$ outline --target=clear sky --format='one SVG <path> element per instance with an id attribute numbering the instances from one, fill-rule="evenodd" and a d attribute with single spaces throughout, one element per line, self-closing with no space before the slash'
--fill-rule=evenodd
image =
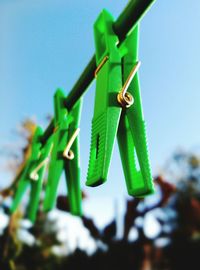
<path id="1" fill-rule="evenodd" d="M 0 124 L 0 147 L 10 142 L 17 145 L 17 139 L 12 134 L 12 130 L 26 117 L 35 117 L 38 123 L 43 125 L 46 115 L 53 112 L 53 95 L 57 87 L 62 87 L 67 95 L 91 57 L 94 53 L 93 24 L 100 11 L 104 8 L 108 9 L 116 19 L 127 3 L 127 0 L 114 1 L 108 0 L 97 1 L 91 0 L 84 1 L 76 0 L 47 0 L 43 1 L 35 0 L 0 0 Z M 157 0 L 142 21 L 140 30 L 140 48 L 139 53 L 142 64 L 140 71 L 140 78 L 144 113 L 147 124 L 148 139 L 153 173 L 154 174 L 176 147 L 183 147 L 187 149 L 198 146 L 200 141 L 200 124 L 199 120 L 200 110 L 199 102 L 200 98 L 199 86 L 200 82 L 199 64 L 200 60 L 200 0 L 169 0 Z M 90 144 L 91 120 L 93 113 L 93 106 L 95 87 L 94 82 L 85 95 L 81 123 L 81 148 L 82 186 L 91 198 L 95 198 L 96 204 L 91 206 L 88 199 L 87 208 L 88 212 L 94 212 L 94 208 L 98 205 L 98 211 L 104 212 L 108 199 L 122 198 L 126 196 L 126 190 L 117 145 L 114 152 L 107 183 L 94 189 L 85 186 Z M 2 183 L 6 184 L 11 180 L 10 176 L 1 170 Z"/>

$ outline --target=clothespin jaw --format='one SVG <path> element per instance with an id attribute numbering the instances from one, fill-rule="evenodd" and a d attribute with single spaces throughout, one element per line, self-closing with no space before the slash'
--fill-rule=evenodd
<path id="1" fill-rule="evenodd" d="M 68 193 L 69 204 L 71 213 L 74 215 L 81 216 L 82 214 L 82 195 L 80 185 L 80 160 L 79 155 L 80 157 L 79 144 L 79 136 L 76 136 L 75 140 L 74 140 L 69 153 L 71 152 L 73 156 L 73 158 L 71 159 L 65 158 L 65 162 L 64 166 Z M 80 99 L 75 105 L 70 113 L 70 116 L 72 119 L 68 127 L 68 141 L 72 138 L 75 133 L 75 132 L 79 130 L 80 119 L 82 106 L 82 99 Z"/>
<path id="2" fill-rule="evenodd" d="M 76 137 L 68 153 L 65 153 L 66 146 L 71 137 L 75 131 L 78 127 L 80 119 L 81 106 L 82 102 L 81 100 L 77 102 L 70 112 L 68 112 L 64 105 L 64 93 L 60 89 L 55 92 L 54 98 L 54 104 L 55 116 L 54 120 L 55 130 L 53 137 L 54 146 L 53 147 L 49 169 L 48 178 L 44 203 L 44 210 L 46 211 L 51 210 L 54 206 L 56 201 L 56 197 L 58 186 L 59 180 L 61 176 L 63 170 L 65 171 L 68 193 L 70 208 L 71 213 L 75 215 L 81 215 L 82 213 L 81 197 L 80 180 L 79 147 L 78 138 Z"/>
<path id="3" fill-rule="evenodd" d="M 32 165 L 30 170 L 29 177 L 30 177 L 31 191 L 30 197 L 27 209 L 27 216 L 33 223 L 35 222 L 38 208 L 40 199 L 40 195 L 42 190 L 43 180 L 47 164 L 49 162 L 50 154 L 52 147 L 52 137 L 50 137 L 44 146 L 41 150 L 39 159 Z"/>
<path id="4" fill-rule="evenodd" d="M 119 50 L 117 47 L 118 39 L 114 32 L 112 27 L 113 23 L 113 17 L 105 10 L 103 10 L 94 25 L 94 34 L 96 49 L 96 63 L 98 67 L 95 73 L 96 79 L 96 88 L 94 112 L 92 123 L 90 154 L 88 172 L 86 185 L 91 186 L 96 186 L 101 184 L 106 181 L 114 144 L 117 132 L 120 114 L 122 110 L 118 103 L 116 97 L 122 86 L 121 59 Z"/>
<path id="5" fill-rule="evenodd" d="M 41 128 L 39 127 L 37 127 L 32 140 L 31 147 L 31 151 L 30 156 L 27 161 L 25 167 L 23 171 L 16 190 L 12 204 L 10 210 L 11 213 L 15 212 L 18 207 L 20 202 L 21 202 L 23 196 L 30 183 L 30 179 L 29 175 L 32 164 L 37 160 L 40 154 L 40 146 L 41 148 L 40 138 L 43 132 Z M 31 199 L 35 200 L 34 199 L 35 194 L 32 194 L 33 198 Z"/>
<path id="6" fill-rule="evenodd" d="M 133 96 L 134 101 L 133 105 L 129 109 L 124 109 L 121 116 L 119 128 L 118 133 L 118 143 L 126 181 L 129 195 L 140 197 L 148 195 L 154 193 L 154 187 L 152 177 L 148 151 L 147 139 L 145 123 L 143 115 L 142 107 L 142 103 L 140 94 L 140 90 L 139 79 L 138 73 L 136 73 L 127 91 Z M 123 83 L 125 82 L 130 73 L 132 69 L 136 64 L 138 60 L 138 51 L 139 29 L 138 24 L 133 31 L 129 35 L 120 47 L 121 52 L 123 56 L 122 60 L 123 64 Z M 137 158 L 138 162 L 139 168 L 137 168 Z"/>

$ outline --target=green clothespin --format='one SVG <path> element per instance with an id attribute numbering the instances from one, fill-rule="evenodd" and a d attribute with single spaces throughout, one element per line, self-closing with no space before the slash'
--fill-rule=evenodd
<path id="1" fill-rule="evenodd" d="M 103 10 L 96 22 L 94 26 L 94 30 L 96 49 L 97 71 L 98 73 L 96 85 L 96 91 L 94 115 L 92 126 L 92 135 L 90 156 L 87 181 L 86 184 L 90 186 L 95 186 L 101 184 L 106 181 L 116 135 L 117 135 L 118 141 L 128 192 L 130 195 L 140 197 L 153 193 L 154 189 L 149 161 L 146 137 L 145 124 L 143 118 L 138 76 L 137 71 L 140 64 L 137 59 L 138 57 L 138 28 L 137 26 L 118 49 L 117 44 L 117 38 L 112 29 L 113 19 L 107 11 Z M 137 170 L 136 161 L 136 156 L 141 170 Z M 102 57 L 108 57 L 102 62 Z"/>
<path id="2" fill-rule="evenodd" d="M 119 120 L 122 109 L 119 105 L 116 97 L 122 87 L 122 81 L 121 58 L 119 50 L 117 47 L 118 39 L 114 33 L 112 28 L 113 20 L 112 16 L 107 11 L 103 10 L 94 25 L 94 34 L 96 49 L 96 62 L 98 67 L 95 73 L 96 81 L 96 89 L 94 115 L 92 122 L 92 128 L 91 143 L 89 165 L 86 185 L 91 186 L 96 186 L 101 184 L 106 181 L 111 158 L 115 139 L 117 132 Z"/>
<path id="3" fill-rule="evenodd" d="M 129 194 L 137 197 L 144 196 L 150 194 L 154 192 L 154 188 L 152 178 L 148 152 L 147 139 L 145 123 L 143 115 L 138 72 L 136 72 L 134 76 L 129 85 L 128 90 L 129 94 L 133 97 L 134 101 L 133 105 L 128 108 L 123 110 L 121 117 L 120 122 L 118 133 L 118 143 L 125 176 L 128 192 Z M 138 62 L 138 56 L 139 26 L 137 25 L 133 31 L 127 36 L 125 40 L 120 47 L 120 49 L 122 56 L 123 80 L 123 84 L 125 85 L 129 77 L 134 71 L 133 67 L 136 67 Z M 137 170 L 137 164 L 136 155 L 139 163 L 139 167 Z"/>
<path id="4" fill-rule="evenodd" d="M 48 163 L 50 159 L 50 155 L 52 148 L 53 145 L 52 140 L 52 135 L 41 150 L 39 158 L 35 163 L 34 161 L 32 167 L 31 165 L 29 176 L 31 180 L 31 192 L 28 206 L 27 211 L 27 215 L 29 219 L 33 222 L 35 222 L 36 217 L 39 203 L 40 199 L 40 195 L 42 190 L 43 181 L 46 168 L 46 166 Z"/>
<path id="5" fill-rule="evenodd" d="M 78 101 L 70 113 L 71 121 L 69 122 L 68 131 L 68 147 L 64 150 L 64 155 L 67 159 L 65 163 L 65 173 L 67 181 L 68 196 L 71 209 L 71 213 L 78 216 L 82 215 L 82 194 L 80 184 L 80 155 L 79 150 L 80 148 L 79 143 L 79 139 L 78 134 L 80 130 L 79 126 L 80 122 L 81 111 L 82 105 L 82 100 Z"/>
<path id="6" fill-rule="evenodd" d="M 30 184 L 31 180 L 29 175 L 31 171 L 31 168 L 34 162 L 38 160 L 40 153 L 41 144 L 40 141 L 40 136 L 41 136 L 43 132 L 41 128 L 39 127 L 37 127 L 32 140 L 30 157 L 28 159 L 25 166 L 18 184 L 10 210 L 11 213 L 15 212 L 19 205 L 26 190 Z M 34 200 L 35 196 L 39 196 L 31 192 L 31 196 L 32 196 L 31 200 Z"/>
<path id="7" fill-rule="evenodd" d="M 81 108 L 82 100 L 79 100 L 75 105 L 69 113 L 64 105 L 64 101 L 65 95 L 59 88 L 54 95 L 54 107 L 55 111 L 54 124 L 55 128 L 54 137 L 54 143 L 50 162 L 48 178 L 44 203 L 44 210 L 47 211 L 51 210 L 55 204 L 58 185 L 63 169 L 66 176 L 68 193 L 70 208 L 71 213 L 75 215 L 81 215 L 82 213 L 80 179 L 79 144 L 78 137 Z"/>

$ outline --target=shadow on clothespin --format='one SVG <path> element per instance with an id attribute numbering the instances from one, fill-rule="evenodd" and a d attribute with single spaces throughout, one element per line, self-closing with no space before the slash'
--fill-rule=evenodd
<path id="1" fill-rule="evenodd" d="M 79 143 L 78 134 L 80 129 L 79 128 L 82 100 L 80 99 L 75 105 L 69 113 L 64 105 L 64 94 L 59 88 L 54 95 L 54 111 L 55 109 L 54 126 L 55 128 L 53 136 L 53 148 L 49 168 L 48 179 L 46 189 L 44 204 L 44 210 L 47 211 L 51 210 L 55 205 L 58 186 L 61 175 L 63 171 L 65 171 L 66 181 L 68 191 L 68 195 L 71 213 L 75 215 L 82 215 L 81 189 L 80 186 L 80 172 L 79 149 Z"/>
<path id="2" fill-rule="evenodd" d="M 138 26 L 126 38 L 122 45 L 118 49 L 118 39 L 112 28 L 113 22 L 112 16 L 105 10 L 103 10 L 94 25 L 94 34 L 96 49 L 96 55 L 97 69 L 95 73 L 96 81 L 96 90 L 94 112 L 92 123 L 92 129 L 90 155 L 87 179 L 86 185 L 91 186 L 96 186 L 102 184 L 107 180 L 109 168 L 116 136 L 117 136 L 127 187 L 128 193 L 133 196 L 141 197 L 153 193 L 154 189 L 149 160 L 146 135 L 145 124 L 143 117 L 139 86 L 138 71 L 140 64 L 138 60 Z M 139 167 L 137 170 L 137 160 L 138 159 Z"/>

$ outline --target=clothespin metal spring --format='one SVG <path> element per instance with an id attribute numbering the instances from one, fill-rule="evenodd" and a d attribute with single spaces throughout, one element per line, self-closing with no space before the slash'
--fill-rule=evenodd
<path id="1" fill-rule="evenodd" d="M 48 158 L 47 156 L 42 162 L 41 160 L 41 164 L 40 162 L 37 167 L 31 172 L 29 176 L 31 180 L 37 181 L 39 178 L 38 172 L 41 168 L 49 163 L 50 159 L 50 155 L 52 151 L 53 145 L 52 143 L 50 150 Z"/>
<path id="2" fill-rule="evenodd" d="M 45 158 L 31 173 L 30 172 L 30 176 L 31 180 L 37 181 L 39 178 L 38 171 L 49 162 L 50 158 L 49 157 Z"/>
<path id="3" fill-rule="evenodd" d="M 96 69 L 94 73 L 94 77 L 97 78 L 97 75 L 100 70 L 107 61 L 107 60 L 110 58 L 106 55 L 102 60 Z"/>
<path id="4" fill-rule="evenodd" d="M 123 107 L 129 108 L 134 102 L 133 96 L 128 92 L 127 91 L 127 90 L 131 83 L 139 68 L 142 62 L 138 61 L 131 71 L 128 77 L 121 90 L 117 96 L 118 103 Z"/>
<path id="5" fill-rule="evenodd" d="M 131 71 L 128 77 L 121 90 L 117 96 L 117 100 L 119 104 L 123 107 L 129 108 L 134 102 L 133 96 L 128 92 L 127 91 L 127 90 L 133 79 L 135 75 L 139 69 L 141 65 L 141 63 L 142 62 L 138 61 Z M 97 77 L 97 75 L 100 70 L 107 61 L 110 58 L 107 56 L 105 56 L 100 63 L 96 69 L 94 75 L 96 79 Z"/>
<path id="6" fill-rule="evenodd" d="M 63 156 L 68 159 L 71 160 L 75 159 L 74 158 L 74 154 L 72 150 L 70 150 L 71 147 L 73 143 L 78 135 L 80 131 L 80 128 L 77 128 L 73 134 L 66 147 L 63 153 Z"/>

